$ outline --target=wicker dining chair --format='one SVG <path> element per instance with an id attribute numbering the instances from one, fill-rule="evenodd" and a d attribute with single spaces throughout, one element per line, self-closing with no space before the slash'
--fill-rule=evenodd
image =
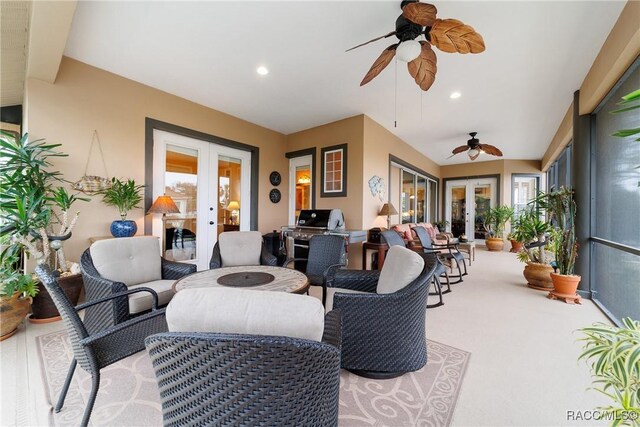
<path id="1" fill-rule="evenodd" d="M 144 339 L 149 336 L 158 333 L 167 331 L 167 326 L 164 309 L 157 309 L 157 296 L 154 291 L 148 288 L 139 288 L 115 293 L 106 297 L 87 302 L 74 307 L 47 266 L 43 265 L 36 267 L 36 272 L 51 297 L 62 318 L 68 334 L 73 352 L 73 358 L 57 402 L 54 407 L 55 412 L 60 412 L 64 404 L 65 398 L 75 371 L 77 364 L 91 375 L 92 385 L 81 423 L 82 427 L 88 424 L 99 388 L 101 369 L 135 353 L 145 349 Z M 95 333 L 91 334 L 78 315 L 78 311 L 89 308 L 101 303 L 130 295 L 138 292 L 149 292 L 155 298 L 152 311 Z"/>
<path id="2" fill-rule="evenodd" d="M 328 308 L 340 310 L 342 314 L 342 367 L 360 376 L 380 379 L 397 377 L 407 372 L 415 371 L 423 367 L 427 360 L 426 335 L 425 326 L 427 298 L 434 269 L 426 267 L 426 262 L 418 276 L 403 288 L 392 293 L 378 293 L 381 272 L 376 270 L 338 270 L 329 286 L 335 288 L 331 298 L 332 302 Z M 386 261 L 383 269 L 394 268 L 392 259 Z"/>
<path id="3" fill-rule="evenodd" d="M 287 267 L 291 262 L 306 262 L 306 267 L 305 274 L 309 279 L 310 284 L 316 286 L 322 286 L 322 303 L 326 304 L 326 294 L 327 282 L 331 280 L 335 271 L 340 268 L 346 266 L 345 259 L 346 255 L 345 248 L 345 241 L 344 237 L 335 235 L 316 235 L 311 237 L 309 244 L 308 258 L 292 258 L 285 261 L 283 267 Z"/>
<path id="4" fill-rule="evenodd" d="M 324 316 L 324 332 L 320 329 L 319 340 L 268 335 L 255 335 L 250 333 L 170 332 L 150 336 L 145 341 L 155 372 L 161 399 L 164 426 L 209 426 L 214 425 L 281 426 L 337 426 L 340 379 L 341 316 L 339 311 L 331 311 Z M 294 296 L 299 299 L 312 297 Z"/>

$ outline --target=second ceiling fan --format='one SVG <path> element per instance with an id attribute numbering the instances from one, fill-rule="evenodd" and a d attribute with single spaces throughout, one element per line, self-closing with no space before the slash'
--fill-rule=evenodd
<path id="1" fill-rule="evenodd" d="M 480 154 L 484 152 L 484 153 L 500 157 L 504 155 L 503 154 L 500 149 L 492 145 L 486 144 L 481 144 L 478 138 L 476 138 L 477 132 L 472 132 L 469 134 L 471 137 L 471 139 L 467 141 L 467 144 L 458 147 L 452 150 L 452 155 L 448 157 L 450 158 L 457 154 L 462 153 L 466 151 L 469 157 L 472 161 L 476 159 Z"/>
<path id="2" fill-rule="evenodd" d="M 408 63 L 408 72 L 423 91 L 427 91 L 434 83 L 437 70 L 435 53 L 430 46 L 432 45 L 445 52 L 452 53 L 480 53 L 485 50 L 484 39 L 471 27 L 456 19 L 436 19 L 437 10 L 435 6 L 427 3 L 421 3 L 415 0 L 406 0 L 401 2 L 402 14 L 396 19 L 396 30 L 347 50 L 352 50 L 378 40 L 396 35 L 400 42 L 387 47 L 376 60 L 360 84 L 362 86 L 369 82 L 382 72 L 395 56 Z M 416 40 L 424 34 L 426 40 Z"/>

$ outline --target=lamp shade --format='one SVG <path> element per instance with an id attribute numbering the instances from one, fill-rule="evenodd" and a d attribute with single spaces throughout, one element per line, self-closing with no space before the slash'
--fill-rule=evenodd
<path id="1" fill-rule="evenodd" d="M 170 196 L 163 195 L 158 197 L 150 208 L 147 213 L 150 214 L 156 213 L 161 214 L 176 213 L 180 212 L 178 208 Z"/>
<path id="2" fill-rule="evenodd" d="M 389 203 L 385 203 L 382 207 L 379 212 L 379 215 L 384 216 L 394 215 L 398 214 L 398 212 L 393 205 Z"/>
<path id="3" fill-rule="evenodd" d="M 239 210 L 240 208 L 239 202 L 234 200 L 230 201 L 227 207 L 227 210 Z"/>

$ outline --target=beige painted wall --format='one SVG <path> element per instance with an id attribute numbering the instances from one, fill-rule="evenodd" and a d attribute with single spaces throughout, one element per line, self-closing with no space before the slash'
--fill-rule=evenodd
<path id="1" fill-rule="evenodd" d="M 396 199 L 398 184 L 393 182 L 389 186 L 389 155 L 391 154 L 412 165 L 436 177 L 440 177 L 441 167 L 367 116 L 364 116 L 364 145 L 363 186 L 361 190 L 363 194 L 362 219 L 364 229 L 375 227 L 386 227 L 386 218 L 378 216 L 378 212 L 384 203 L 388 200 L 389 190 L 395 191 Z M 382 202 L 377 196 L 373 197 L 369 191 L 368 180 L 375 175 L 385 178 L 386 190 L 385 198 Z M 398 223 L 398 216 L 391 216 L 392 224 Z M 400 209 L 395 202 L 395 208 Z"/>
<path id="2" fill-rule="evenodd" d="M 61 148 L 69 157 L 56 160 L 54 164 L 68 180 L 74 181 L 82 177 L 93 130 L 98 129 L 103 146 L 108 171 L 111 176 L 134 178 L 137 182 L 144 183 L 145 118 L 148 117 L 202 132 L 255 146 L 260 147 L 259 190 L 258 198 L 259 214 L 258 228 L 262 232 L 268 232 L 284 224 L 287 217 L 287 203 L 274 204 L 270 202 L 268 196 L 270 188 L 268 176 L 273 169 L 286 176 L 288 168 L 285 152 L 285 136 L 281 134 L 214 110 L 65 57 L 62 61 L 55 85 L 32 79 L 27 80 L 28 122 L 31 138 L 45 138 L 50 142 L 63 144 Z M 74 207 L 82 212 L 73 236 L 66 246 L 68 259 L 77 261 L 81 253 L 89 244 L 88 237 L 108 235 L 111 221 L 118 218 L 117 209 L 103 205 L 99 196 L 88 203 L 80 203 Z M 137 208 L 128 215 L 138 223 L 139 233 L 143 232 L 144 211 Z M 88 174 L 103 174 L 101 166 L 94 156 Z M 288 195 L 288 182 L 284 180 L 279 187 L 284 195 Z"/>
<path id="3" fill-rule="evenodd" d="M 585 78 L 580 88 L 580 98 L 579 113 L 583 115 L 592 113 L 597 106 L 629 67 L 640 54 L 640 27 L 638 23 L 640 19 L 640 0 L 629 0 L 622 11 Z M 543 157 L 542 168 L 545 172 L 557 158 L 571 140 L 573 111 L 571 106 L 561 123 L 557 132 Z"/>

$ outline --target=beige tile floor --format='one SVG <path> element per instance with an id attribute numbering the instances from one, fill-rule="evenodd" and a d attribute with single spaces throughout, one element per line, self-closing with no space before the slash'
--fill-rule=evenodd
<path id="1" fill-rule="evenodd" d="M 596 392 L 588 390 L 590 378 L 586 365 L 575 362 L 580 350 L 575 330 L 597 321 L 607 321 L 604 315 L 588 300 L 580 306 L 572 306 L 556 301 L 547 300 L 543 292 L 532 290 L 523 285 L 522 267 L 510 253 L 490 253 L 479 246 L 476 258 L 464 282 L 453 286 L 453 292 L 445 296 L 445 305 L 427 312 L 427 337 L 471 352 L 471 360 L 463 384 L 453 421 L 455 426 L 523 426 L 590 425 L 586 421 L 567 421 L 567 411 L 589 410 L 608 402 Z M 35 337 L 63 328 L 62 322 L 45 325 L 24 324 L 16 336 L 0 344 L 0 425 L 46 425 L 51 408 L 45 399 L 38 358 L 35 349 Z M 311 294 L 319 296 L 315 288 Z"/>

